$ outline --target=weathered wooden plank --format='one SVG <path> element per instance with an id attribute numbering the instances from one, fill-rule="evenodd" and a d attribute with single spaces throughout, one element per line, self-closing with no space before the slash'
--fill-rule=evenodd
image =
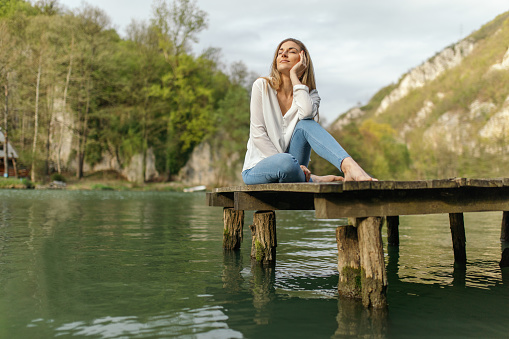
<path id="1" fill-rule="evenodd" d="M 395 182 L 393 181 L 377 181 L 372 183 L 372 189 L 381 190 L 393 190 L 395 185 Z"/>
<path id="2" fill-rule="evenodd" d="M 220 193 L 266 191 L 295 192 L 312 193 L 340 193 L 344 191 L 367 190 L 405 190 L 428 189 L 454 188 L 461 187 L 502 187 L 509 186 L 509 178 L 481 179 L 455 178 L 449 179 L 422 180 L 414 181 L 364 181 L 358 182 L 354 181 L 325 183 L 279 183 L 225 187 L 213 189 L 213 193 Z"/>
<path id="3" fill-rule="evenodd" d="M 441 179 L 437 180 L 432 180 L 428 181 L 428 188 L 456 188 L 461 186 L 461 180 L 451 179 Z M 462 178 L 457 178 L 460 179 Z"/>
<path id="4" fill-rule="evenodd" d="M 333 182 L 329 183 L 276 183 L 268 184 L 250 185 L 227 187 L 216 188 L 212 191 L 215 193 L 234 192 L 265 192 L 269 191 L 288 192 L 318 193 L 339 193 L 343 191 L 343 182 Z"/>
<path id="5" fill-rule="evenodd" d="M 207 192 L 206 195 L 207 206 L 226 207 L 234 207 L 234 194 L 233 192 L 223 193 L 215 193 Z"/>
<path id="6" fill-rule="evenodd" d="M 458 186 L 465 186 L 466 184 L 466 180 L 468 179 L 464 178 L 454 178 L 450 180 L 453 180 L 458 183 Z"/>
<path id="7" fill-rule="evenodd" d="M 377 188 L 377 184 L 372 185 L 372 183 L 376 183 L 377 182 L 369 181 L 347 181 L 343 183 L 343 187 L 344 191 L 365 190 L 375 189 Z"/>
<path id="8" fill-rule="evenodd" d="M 394 189 L 397 190 L 406 190 L 423 189 L 428 188 L 427 183 L 426 181 L 422 180 L 420 181 L 398 181 L 394 182 Z"/>
<path id="9" fill-rule="evenodd" d="M 490 188 L 484 187 L 461 187 L 448 189 L 428 189 L 380 191 L 375 194 L 371 191 L 346 191 L 342 194 L 315 194 L 315 209 L 317 218 L 335 218 L 380 216 L 426 214 L 472 212 L 509 210 L 509 187 Z"/>
<path id="10" fill-rule="evenodd" d="M 292 192 L 234 192 L 234 208 L 238 210 L 314 210 L 314 195 L 310 193 Z"/>
<path id="11" fill-rule="evenodd" d="M 503 187 L 504 183 L 503 179 L 466 179 L 466 186 L 475 187 Z"/>

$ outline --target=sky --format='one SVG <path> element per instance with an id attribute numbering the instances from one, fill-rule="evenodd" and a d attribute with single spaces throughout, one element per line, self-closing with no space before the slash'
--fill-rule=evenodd
<path id="1" fill-rule="evenodd" d="M 192 47 L 197 55 L 208 47 L 220 48 L 225 71 L 232 62 L 241 61 L 258 76 L 266 76 L 276 47 L 282 39 L 289 37 L 300 39 L 308 48 L 314 65 L 318 92 L 321 98 L 320 114 L 325 123 L 331 123 L 340 115 L 356 105 L 365 104 L 379 89 L 397 81 L 402 75 L 450 45 L 459 41 L 497 16 L 509 10 L 509 2 L 505 0 L 372 0 L 318 0 L 314 1 L 260 0 L 252 1 L 230 0 L 196 0 L 197 6 L 208 13 L 208 28 L 198 35 L 199 42 Z M 124 37 L 126 28 L 133 19 L 149 21 L 152 16 L 152 0 L 87 0 L 86 3 L 102 9 L 110 16 L 114 28 Z M 81 7 L 84 0 L 59 0 L 69 10 Z"/>

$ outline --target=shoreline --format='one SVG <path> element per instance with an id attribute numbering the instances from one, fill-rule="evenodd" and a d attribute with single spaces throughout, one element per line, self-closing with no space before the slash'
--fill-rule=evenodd
<path id="1" fill-rule="evenodd" d="M 187 188 L 195 185 L 187 185 L 181 182 L 156 182 L 138 183 L 130 182 L 122 178 L 100 177 L 93 175 L 81 179 L 71 178 L 65 178 L 65 181 L 49 181 L 46 183 L 37 182 L 33 183 L 27 178 L 0 178 L 0 189 L 32 189 L 39 190 L 43 189 L 52 190 L 83 190 L 106 191 L 150 191 L 173 192 L 182 192 Z"/>

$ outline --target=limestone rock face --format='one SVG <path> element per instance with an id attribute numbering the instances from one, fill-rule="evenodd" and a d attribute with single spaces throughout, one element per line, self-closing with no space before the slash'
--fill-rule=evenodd
<path id="1" fill-rule="evenodd" d="M 460 64 L 463 59 L 473 51 L 475 46 L 473 42 L 467 40 L 463 40 L 455 45 L 445 49 L 433 58 L 428 60 L 421 65 L 413 69 L 403 78 L 398 87 L 394 89 L 391 93 L 384 98 L 381 103 L 376 112 L 377 115 L 384 113 L 390 105 L 396 102 L 409 94 L 411 90 L 422 87 L 427 83 L 433 80 L 445 71 Z"/>
<path id="2" fill-rule="evenodd" d="M 203 142 L 195 148 L 190 158 L 184 167 L 179 171 L 178 180 L 188 185 L 224 186 L 238 185 L 243 183 L 241 175 L 242 167 L 242 162 L 238 153 L 229 154 L 226 158 L 221 156 L 218 150 L 214 150 L 208 142 Z"/>
<path id="3" fill-rule="evenodd" d="M 145 168 L 145 178 L 143 178 L 143 154 L 141 153 L 135 154 L 129 161 L 125 163 L 123 168 L 119 163 L 116 158 L 105 152 L 100 162 L 97 163 L 92 166 L 85 162 L 84 167 L 84 173 L 113 170 L 119 173 L 130 182 L 136 182 L 140 183 L 146 181 L 150 181 L 158 178 L 159 174 L 155 166 L 156 159 L 152 148 L 148 148 L 147 152 Z M 74 159 L 70 162 L 73 167 L 77 166 Z"/>
<path id="4" fill-rule="evenodd" d="M 214 183 L 216 175 L 212 166 L 213 160 L 213 156 L 210 145 L 209 143 L 202 143 L 194 149 L 190 158 L 186 164 L 179 172 L 178 179 L 184 183 L 190 185 L 205 185 Z"/>
<path id="5" fill-rule="evenodd" d="M 428 117 L 434 108 L 435 106 L 432 101 L 426 100 L 423 105 L 421 109 L 417 112 L 415 116 L 408 121 L 408 122 L 404 124 L 400 132 L 400 137 L 404 138 L 407 134 L 412 132 L 414 128 L 415 128 L 422 124 Z"/>
<path id="6" fill-rule="evenodd" d="M 468 140 L 468 136 L 464 129 L 460 128 L 462 124 L 461 114 L 458 112 L 446 112 L 439 117 L 439 118 L 433 125 L 424 132 L 423 141 L 427 143 L 436 149 L 445 147 L 449 150 L 457 153 L 461 153 L 465 144 Z"/>
<path id="7" fill-rule="evenodd" d="M 59 157 L 60 159 L 61 168 L 65 168 L 75 159 L 70 159 L 73 148 L 73 139 L 74 119 L 69 107 L 64 108 L 64 104 L 63 100 L 57 97 L 54 102 L 54 109 L 53 118 L 50 124 L 50 158 L 57 164 Z"/>
<path id="8" fill-rule="evenodd" d="M 491 70 L 509 70 L 509 49 L 508 49 L 503 58 L 502 62 L 498 63 L 495 64 L 491 66 Z"/>
<path id="9" fill-rule="evenodd" d="M 487 122 L 479 132 L 480 137 L 491 141 L 491 145 L 487 150 L 492 153 L 502 152 L 506 153 L 509 149 L 509 97 L 507 97 L 501 109 L 490 117 L 490 118 Z"/>
<path id="10" fill-rule="evenodd" d="M 341 116 L 331 127 L 331 129 L 336 130 L 340 130 L 345 126 L 361 118 L 365 113 L 364 111 L 357 107 L 351 109 Z"/>
<path id="11" fill-rule="evenodd" d="M 140 153 L 133 156 L 130 161 L 128 166 L 127 166 L 121 171 L 122 175 L 126 177 L 130 182 L 140 182 L 153 180 L 159 176 L 155 166 L 155 156 L 151 147 L 147 151 L 145 167 L 145 177 L 143 177 L 143 154 Z"/>

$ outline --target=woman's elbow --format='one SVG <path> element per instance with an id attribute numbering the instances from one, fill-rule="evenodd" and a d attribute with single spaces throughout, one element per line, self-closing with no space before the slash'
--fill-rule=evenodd
<path id="1" fill-rule="evenodd" d="M 299 120 L 312 119 L 314 117 L 312 109 L 307 109 L 305 110 L 299 110 L 298 112 Z"/>

